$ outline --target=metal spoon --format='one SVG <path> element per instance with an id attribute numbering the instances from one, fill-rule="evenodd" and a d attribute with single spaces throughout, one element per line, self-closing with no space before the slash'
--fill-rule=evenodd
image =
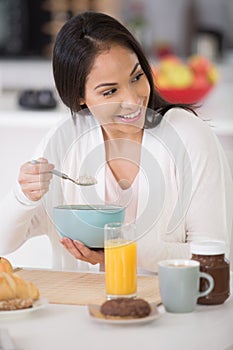
<path id="1" fill-rule="evenodd" d="M 70 177 L 66 174 L 59 171 L 55 169 L 54 169 L 51 171 L 50 172 L 59 177 L 63 179 L 68 180 L 76 184 L 76 185 L 85 186 L 89 186 L 94 185 L 98 182 L 97 181 L 94 177 L 85 175 L 78 177 L 80 178 L 74 179 Z M 39 164 L 41 163 L 36 160 L 31 160 L 31 164 Z"/>

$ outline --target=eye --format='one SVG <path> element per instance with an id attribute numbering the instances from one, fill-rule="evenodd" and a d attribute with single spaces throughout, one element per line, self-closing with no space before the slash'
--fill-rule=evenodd
<path id="1" fill-rule="evenodd" d="M 118 89 L 114 88 L 113 89 L 106 91 L 103 93 L 103 96 L 109 96 L 115 93 L 117 90 Z"/>
<path id="2" fill-rule="evenodd" d="M 140 80 L 141 76 L 145 75 L 144 74 L 144 72 L 142 72 L 138 73 L 133 79 L 132 82 L 134 82 Z"/>

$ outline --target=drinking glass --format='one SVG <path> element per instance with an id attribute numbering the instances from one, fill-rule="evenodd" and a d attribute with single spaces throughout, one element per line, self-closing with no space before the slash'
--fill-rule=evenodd
<path id="1" fill-rule="evenodd" d="M 110 299 L 122 297 L 136 297 L 137 287 L 137 254 L 136 231 L 136 226 L 132 223 L 107 223 L 104 228 L 105 240 L 104 238 L 105 258 L 105 272 L 106 294 L 107 299 Z"/>

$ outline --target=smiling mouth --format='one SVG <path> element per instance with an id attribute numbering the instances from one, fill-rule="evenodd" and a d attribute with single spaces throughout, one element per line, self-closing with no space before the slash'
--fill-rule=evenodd
<path id="1" fill-rule="evenodd" d="M 138 110 L 132 113 L 124 115 L 119 115 L 118 117 L 122 119 L 120 120 L 129 121 L 133 121 L 138 120 L 141 116 L 141 108 L 138 109 Z"/>

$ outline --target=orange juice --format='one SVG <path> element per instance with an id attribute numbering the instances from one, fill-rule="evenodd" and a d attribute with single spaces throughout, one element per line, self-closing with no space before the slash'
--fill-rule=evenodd
<path id="1" fill-rule="evenodd" d="M 136 296 L 137 284 L 137 246 L 136 242 L 128 242 L 123 240 L 115 239 L 105 241 L 105 264 L 106 286 L 106 293 L 108 297 L 121 296 L 127 296 L 131 297 Z"/>

